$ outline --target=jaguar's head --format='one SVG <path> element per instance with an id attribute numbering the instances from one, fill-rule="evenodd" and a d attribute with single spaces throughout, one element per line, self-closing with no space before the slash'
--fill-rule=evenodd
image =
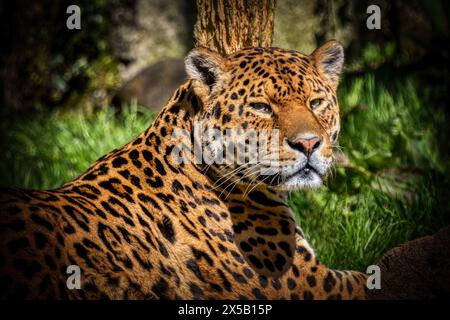
<path id="1" fill-rule="evenodd" d="M 226 57 L 204 48 L 193 49 L 186 58 L 186 69 L 196 94 L 202 102 L 202 109 L 196 116 L 202 134 L 203 159 L 211 172 L 221 177 L 227 177 L 228 182 L 239 182 L 251 184 L 263 183 L 281 190 L 292 190 L 319 187 L 332 166 L 333 146 L 337 141 L 340 127 L 339 108 L 336 93 L 344 58 L 342 46 L 336 41 L 329 41 L 309 55 L 277 48 L 251 48 L 240 51 Z"/>

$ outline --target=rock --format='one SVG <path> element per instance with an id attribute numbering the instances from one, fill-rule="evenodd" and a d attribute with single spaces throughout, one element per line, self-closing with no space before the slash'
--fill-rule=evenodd
<path id="1" fill-rule="evenodd" d="M 420 238 L 406 243 L 387 252 L 383 257 L 378 264 L 381 270 L 381 289 L 368 290 L 368 298 L 388 300 L 399 299 L 441 299 L 450 297 L 450 226 L 442 229 L 434 235 Z"/>
<path id="2" fill-rule="evenodd" d="M 120 105 L 124 103 L 130 103 L 135 101 L 140 105 L 147 107 L 155 112 L 160 110 L 180 84 L 186 80 L 186 75 L 184 67 L 184 61 L 181 59 L 170 59 L 155 64 L 144 69 L 124 84 L 119 90 L 113 100 L 113 105 Z"/>
<path id="3" fill-rule="evenodd" d="M 193 27 L 195 22 L 196 10 L 195 2 L 180 0 L 167 1 L 163 0 L 113 0 L 110 7 L 111 22 L 112 26 L 109 39 L 113 57 L 120 62 L 119 71 L 122 80 L 127 81 L 148 66 L 170 58 L 182 58 L 193 47 Z"/>

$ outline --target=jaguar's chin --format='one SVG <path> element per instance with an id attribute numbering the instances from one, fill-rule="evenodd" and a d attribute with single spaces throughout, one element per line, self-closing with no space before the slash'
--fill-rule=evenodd
<path id="1" fill-rule="evenodd" d="M 288 177 L 284 178 L 276 188 L 285 191 L 306 190 L 315 189 L 319 188 L 322 184 L 322 178 L 320 174 L 315 170 L 307 166 L 293 174 Z"/>
<path id="2" fill-rule="evenodd" d="M 319 188 L 322 184 L 322 177 L 318 173 L 314 171 L 308 172 L 301 172 L 289 178 L 283 183 L 282 183 L 279 188 L 287 191 L 304 190 L 315 189 Z"/>

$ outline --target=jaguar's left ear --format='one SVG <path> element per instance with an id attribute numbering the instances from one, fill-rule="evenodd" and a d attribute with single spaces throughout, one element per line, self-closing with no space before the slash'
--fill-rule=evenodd
<path id="1" fill-rule="evenodd" d="M 218 53 L 203 47 L 199 47 L 190 51 L 185 60 L 185 67 L 188 78 L 194 80 L 194 87 L 200 91 L 206 91 L 207 94 L 211 94 L 224 77 L 226 73 L 226 59 Z"/>
<path id="2" fill-rule="evenodd" d="M 342 45 L 338 41 L 334 40 L 330 40 L 315 50 L 311 55 L 315 63 L 318 70 L 330 83 L 332 87 L 336 90 L 338 86 L 339 82 L 339 78 L 342 71 L 344 60 L 344 51 Z"/>

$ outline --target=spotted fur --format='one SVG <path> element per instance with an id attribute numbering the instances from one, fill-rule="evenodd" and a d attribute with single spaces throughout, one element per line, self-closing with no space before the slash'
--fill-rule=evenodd
<path id="1" fill-rule="evenodd" d="M 360 272 L 332 270 L 320 263 L 294 220 L 292 210 L 288 207 L 286 190 L 314 187 L 313 179 L 324 179 L 331 163 L 333 146 L 336 142 L 339 129 L 339 114 L 336 90 L 343 57 L 341 46 L 332 40 L 309 55 L 276 48 L 249 48 L 224 58 L 206 49 L 194 49 L 185 60 L 190 79 L 178 88 L 151 126 L 131 142 L 99 159 L 82 175 L 58 189 L 47 191 L 3 190 L 0 199 L 0 297 L 92 299 L 102 298 L 121 299 L 363 299 L 366 276 Z M 222 129 L 231 128 L 281 130 L 280 165 L 286 170 L 265 181 L 260 177 L 255 180 L 232 174 L 237 166 L 205 165 L 190 163 L 178 163 L 170 156 L 176 144 L 172 134 L 176 127 L 191 132 L 195 120 Z M 82 273 L 80 290 L 69 290 L 66 285 L 68 265 L 79 265 Z M 321 141 L 309 156 L 296 139 L 308 139 L 312 133 Z M 271 115 L 253 108 L 251 103 L 264 103 L 271 107 Z M 216 182 L 226 175 L 231 176 L 233 183 L 220 185 Z M 303 166 L 299 172 L 291 174 L 295 166 Z M 320 97 L 320 104 L 311 105 L 311 101 Z M 310 161 L 311 170 L 303 170 Z"/>

